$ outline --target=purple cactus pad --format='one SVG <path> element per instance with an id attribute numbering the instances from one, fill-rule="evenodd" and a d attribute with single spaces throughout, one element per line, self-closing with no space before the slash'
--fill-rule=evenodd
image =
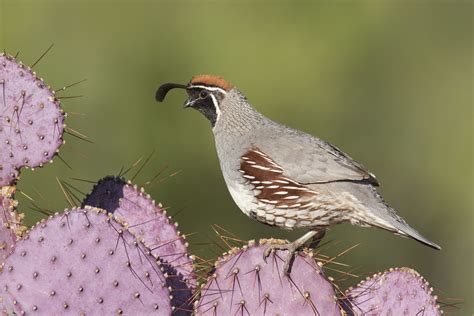
<path id="1" fill-rule="evenodd" d="M 51 162 L 58 149 L 63 142 L 64 122 L 65 115 L 53 91 L 28 67 L 27 67 L 13 57 L 0 52 L 0 142 L 1 146 L 0 157 L 0 186 L 14 184 L 19 176 L 20 168 L 25 167 L 32 168 L 41 167 L 46 163 Z"/>
<path id="2" fill-rule="evenodd" d="M 269 243 L 283 243 L 283 241 L 275 240 L 263 240 L 258 244 L 251 242 L 241 249 L 233 249 L 217 261 L 213 274 L 209 277 L 207 282 L 201 289 L 201 298 L 195 305 L 195 315 L 341 315 L 334 287 L 324 275 L 322 269 L 314 260 L 311 253 L 305 251 L 297 254 L 294 260 L 290 276 L 284 276 L 283 271 L 285 251 L 278 250 L 270 255 L 265 262 L 263 258 L 263 254 Z"/>
<path id="3" fill-rule="evenodd" d="M 197 282 L 197 277 L 195 273 L 192 258 L 187 252 L 187 243 L 184 236 L 177 229 L 177 223 L 173 223 L 160 204 L 156 204 L 143 190 L 119 177 L 108 176 L 98 181 L 92 191 L 84 200 L 83 205 L 98 207 L 108 211 L 127 225 L 128 229 L 151 249 L 153 255 L 160 260 L 167 277 L 167 285 L 170 289 L 173 297 L 172 304 L 175 308 L 174 315 L 188 315 L 192 309 L 192 298 Z"/>
<path id="4" fill-rule="evenodd" d="M 6 259 L 3 271 L 0 275 L 0 299 L 7 311 L 13 311 L 20 315 L 26 314 L 51 315 L 110 315 L 114 314 L 135 315 L 170 315 L 172 311 L 168 289 L 165 284 L 165 278 L 158 263 L 147 248 L 132 235 L 123 225 L 107 215 L 105 211 L 88 207 L 84 209 L 75 208 L 53 216 L 35 225 L 25 238 L 18 242 L 13 254 Z"/>
<path id="5" fill-rule="evenodd" d="M 104 209 L 111 213 L 116 217 L 127 223 L 129 230 L 145 243 L 152 251 L 153 255 L 168 263 L 188 282 L 190 286 L 195 287 L 196 283 L 196 277 L 193 266 L 193 261 L 187 252 L 187 243 L 185 240 L 185 236 L 181 235 L 177 229 L 177 223 L 173 223 L 160 204 L 157 205 L 153 199 L 147 194 L 143 190 L 119 177 L 108 176 L 98 181 L 92 191 L 84 200 L 83 205 L 88 205 Z"/>
<path id="6" fill-rule="evenodd" d="M 428 282 L 415 271 L 408 268 L 395 268 L 385 272 L 376 274 L 372 277 L 360 282 L 356 288 L 350 288 L 346 293 L 347 299 L 345 308 L 349 313 L 357 315 L 363 314 L 368 316 L 383 315 L 416 315 L 433 316 L 441 314 L 436 296 L 432 296 L 433 289 L 429 286 Z"/>

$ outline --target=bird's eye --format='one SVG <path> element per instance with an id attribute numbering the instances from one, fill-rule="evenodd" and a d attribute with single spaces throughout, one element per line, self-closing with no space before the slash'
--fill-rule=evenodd
<path id="1" fill-rule="evenodd" d="M 207 97 L 208 96 L 208 92 L 206 90 L 202 90 L 199 95 L 201 99 L 202 98 L 203 99 Z"/>

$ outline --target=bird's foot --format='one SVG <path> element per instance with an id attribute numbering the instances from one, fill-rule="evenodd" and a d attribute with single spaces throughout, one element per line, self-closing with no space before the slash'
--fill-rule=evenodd
<path id="1" fill-rule="evenodd" d="M 298 243 L 294 242 L 290 243 L 284 244 L 272 244 L 268 246 L 264 252 L 263 257 L 264 261 L 266 262 L 267 257 L 273 252 L 276 250 L 287 250 L 288 252 L 285 259 L 284 263 L 283 270 L 284 275 L 289 275 L 294 259 L 295 254 L 302 245 Z"/>
<path id="2" fill-rule="evenodd" d="M 265 263 L 267 257 L 275 250 L 287 250 L 288 252 L 284 264 L 283 271 L 285 275 L 289 275 L 295 257 L 295 253 L 309 240 L 313 239 L 312 244 L 315 248 L 325 235 L 325 230 L 314 230 L 308 232 L 304 235 L 298 239 L 290 243 L 284 244 L 270 244 L 264 252 L 263 257 Z"/>

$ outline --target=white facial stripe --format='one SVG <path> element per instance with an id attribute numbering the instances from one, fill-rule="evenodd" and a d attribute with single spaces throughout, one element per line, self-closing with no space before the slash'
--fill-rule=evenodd
<path id="1" fill-rule="evenodd" d="M 219 118 L 221 113 L 220 108 L 218 104 L 218 102 L 216 98 L 213 94 L 210 94 L 211 97 L 216 110 L 217 117 L 216 118 L 216 122 L 217 122 Z"/>
<path id="2" fill-rule="evenodd" d="M 211 87 L 200 85 L 190 85 L 189 88 L 198 88 L 205 89 L 211 91 L 218 91 L 224 94 L 228 93 L 223 89 L 216 87 Z"/>

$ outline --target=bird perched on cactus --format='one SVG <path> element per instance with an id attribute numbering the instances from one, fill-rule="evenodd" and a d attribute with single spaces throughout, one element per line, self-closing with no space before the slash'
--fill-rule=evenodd
<path id="1" fill-rule="evenodd" d="M 410 226 L 388 206 L 375 189 L 379 184 L 375 176 L 362 165 L 329 143 L 308 134 L 273 121 L 257 111 L 240 91 L 221 77 L 209 75 L 201 75 L 193 77 L 187 85 L 171 83 L 161 85 L 156 94 L 156 100 L 162 102 L 169 90 L 176 88 L 185 89 L 188 95 L 184 106 L 194 108 L 200 112 L 210 121 L 223 175 L 229 191 L 235 202 L 246 215 L 262 223 L 287 229 L 303 228 L 309 230 L 306 234 L 291 243 L 270 245 L 263 255 L 268 256 L 273 249 L 284 249 L 288 250 L 284 271 L 289 272 L 291 260 L 296 250 L 312 239 L 317 242 L 322 239 L 326 230 L 329 226 L 345 222 L 365 227 L 369 226 L 378 227 L 400 235 L 410 237 L 432 248 L 441 249 L 438 245 L 428 240 Z"/>

